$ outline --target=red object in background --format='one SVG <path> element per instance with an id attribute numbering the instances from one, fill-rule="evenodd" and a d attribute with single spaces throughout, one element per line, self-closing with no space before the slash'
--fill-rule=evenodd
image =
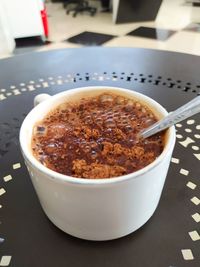
<path id="1" fill-rule="evenodd" d="M 45 6 L 43 10 L 41 10 L 41 16 L 43 24 L 44 32 L 45 37 L 48 38 L 49 32 L 48 26 L 48 22 L 46 9 Z"/>

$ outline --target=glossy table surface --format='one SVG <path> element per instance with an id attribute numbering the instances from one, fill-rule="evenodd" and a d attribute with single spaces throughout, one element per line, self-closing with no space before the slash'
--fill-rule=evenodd
<path id="1" fill-rule="evenodd" d="M 0 204 L 0 237 L 4 239 L 0 244 L 0 266 L 28 267 L 43 266 L 103 267 L 130 267 L 134 266 L 141 267 L 195 267 L 200 266 L 200 237 L 199 215 L 200 211 L 198 201 L 200 197 L 200 170 L 199 166 L 200 154 L 200 116 L 196 115 L 189 119 L 177 125 L 177 141 L 169 171 L 159 206 L 153 216 L 142 228 L 128 236 L 117 240 L 105 242 L 90 242 L 74 238 L 57 229 L 47 218 L 42 210 L 23 162 L 18 141 L 18 134 L 21 123 L 28 112 L 32 109 L 34 96 L 40 93 L 54 94 L 71 88 L 96 85 L 123 87 L 143 93 L 151 97 L 163 105 L 169 112 L 200 94 L 200 82 L 199 78 L 200 62 L 199 57 L 190 55 L 145 49 L 121 48 L 94 48 L 69 49 L 27 54 L 6 59 L 0 61 Z M 188 252 L 190 260 L 184 259 L 183 254 Z"/>

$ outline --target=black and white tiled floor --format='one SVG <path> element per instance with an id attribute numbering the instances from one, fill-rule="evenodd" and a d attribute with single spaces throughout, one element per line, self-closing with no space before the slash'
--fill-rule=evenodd
<path id="1" fill-rule="evenodd" d="M 140 47 L 167 50 L 200 55 L 200 8 L 186 4 L 185 0 L 163 0 L 163 4 L 160 9 L 156 21 L 120 24 L 115 25 L 112 21 L 112 17 L 111 13 L 105 13 L 97 12 L 96 16 L 91 16 L 87 13 L 79 14 L 74 18 L 70 15 L 66 15 L 65 9 L 63 7 L 62 3 L 57 2 L 53 4 L 50 0 L 46 3 L 48 15 L 50 34 L 47 42 L 44 42 L 38 37 L 27 39 L 28 38 L 16 40 L 16 48 L 13 54 L 21 54 L 33 51 L 44 51 L 54 49 L 102 45 L 112 47 L 120 46 L 129 47 Z M 98 2 L 92 1 L 93 5 Z M 98 11 L 100 7 L 97 5 Z"/>
<path id="2" fill-rule="evenodd" d="M 37 51 L 39 47 L 46 45 L 44 46 L 51 44 L 51 41 L 42 40 L 41 37 L 38 36 L 36 37 L 23 38 L 17 39 L 15 40 L 16 44 L 16 48 L 14 52 L 14 54 L 22 54 L 28 52 L 32 52 Z"/>
<path id="3" fill-rule="evenodd" d="M 79 34 L 69 38 L 70 39 L 66 39 L 67 42 L 69 42 L 83 45 L 88 46 L 96 46 L 101 45 L 110 40 L 114 38 L 115 36 L 107 34 L 104 34 L 93 32 L 86 31 Z"/>
<path id="4" fill-rule="evenodd" d="M 64 42 L 74 44 L 82 46 L 97 46 L 104 45 L 111 40 L 116 41 L 119 36 L 116 36 L 109 34 L 100 33 L 96 32 L 84 31 L 67 39 L 60 42 Z M 165 42 L 174 35 L 181 31 L 176 31 L 168 29 L 155 28 L 151 27 L 145 27 L 141 26 L 126 34 L 125 36 L 137 37 L 141 38 L 141 42 L 145 42 L 147 38 L 153 40 Z M 16 48 L 13 54 L 19 54 L 41 50 L 41 48 L 45 46 L 47 49 L 50 44 L 58 44 L 59 42 L 46 41 L 42 41 L 39 36 L 32 38 L 24 38 L 16 40 Z M 200 34 L 200 24 L 196 23 L 191 23 L 181 30 L 186 31 L 198 33 Z M 134 38 L 133 39 L 134 42 Z"/>
<path id="5" fill-rule="evenodd" d="M 127 35 L 132 36 L 137 36 L 142 38 L 146 38 L 155 39 L 161 41 L 165 41 L 171 36 L 177 32 L 167 29 L 156 28 L 144 27 L 140 27 L 128 33 Z"/>

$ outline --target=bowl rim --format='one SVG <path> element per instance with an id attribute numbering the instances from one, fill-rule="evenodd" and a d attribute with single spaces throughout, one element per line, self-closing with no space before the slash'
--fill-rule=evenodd
<path id="1" fill-rule="evenodd" d="M 47 106 L 54 103 L 58 100 L 65 96 L 79 92 L 83 92 L 90 91 L 91 89 L 100 91 L 105 90 L 109 90 L 127 93 L 142 99 L 144 102 L 148 101 L 152 107 L 159 108 L 160 113 L 165 116 L 168 114 L 167 110 L 160 104 L 156 101 L 149 97 L 141 93 L 132 90 L 126 89 L 120 87 L 108 86 L 94 86 L 80 87 L 66 90 L 66 91 L 56 94 L 39 104 L 31 110 L 25 118 L 22 124 L 20 129 L 19 138 L 21 150 L 26 162 L 27 161 L 37 169 L 46 175 L 49 179 L 53 179 L 63 183 L 66 183 L 82 185 L 90 185 L 97 186 L 109 184 L 120 183 L 131 179 L 139 179 L 139 177 L 154 168 L 162 162 L 167 156 L 171 151 L 174 147 L 175 141 L 175 127 L 173 126 L 168 129 L 168 136 L 164 148 L 162 152 L 153 162 L 141 169 L 135 172 L 125 175 L 116 177 L 99 179 L 89 179 L 72 177 L 67 175 L 61 174 L 50 169 L 41 164 L 32 154 L 28 145 L 28 139 L 27 141 L 25 130 L 29 127 L 33 128 L 33 125 L 30 126 L 30 118 L 34 116 L 34 114 L 39 112 L 42 107 Z"/>

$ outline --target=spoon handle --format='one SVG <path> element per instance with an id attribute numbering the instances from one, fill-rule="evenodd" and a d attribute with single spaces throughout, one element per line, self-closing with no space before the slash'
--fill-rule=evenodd
<path id="1" fill-rule="evenodd" d="M 146 138 L 155 134 L 179 122 L 199 112 L 200 112 L 200 96 L 198 96 L 191 100 L 191 101 L 172 112 L 167 116 L 161 120 L 157 122 L 141 132 L 140 135 L 142 138 Z"/>

